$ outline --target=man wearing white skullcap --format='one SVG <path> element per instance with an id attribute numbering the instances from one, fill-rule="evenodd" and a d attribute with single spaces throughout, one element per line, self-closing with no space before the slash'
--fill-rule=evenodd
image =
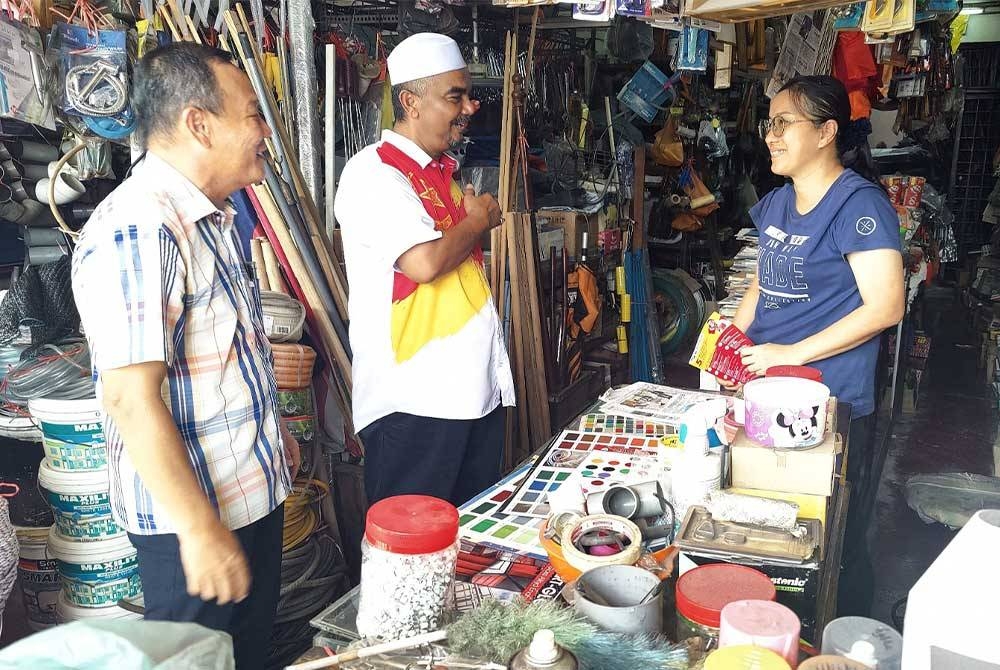
<path id="1" fill-rule="evenodd" d="M 447 36 L 421 32 L 402 41 L 387 58 L 395 123 L 382 137 L 349 160 L 341 176 L 334 208 L 342 233 L 349 284 L 350 341 L 353 352 L 353 419 L 366 450 L 365 486 L 369 504 L 396 494 L 428 494 L 460 504 L 496 481 L 500 473 L 505 421 L 503 406 L 514 405 L 514 386 L 500 323 L 483 268 L 481 242 L 485 233 L 502 222 L 501 210 L 491 194 L 477 195 L 470 184 L 463 189 L 452 179 L 458 163 L 445 152 L 460 144 L 479 103 L 471 99 L 471 78 L 457 43 Z"/>

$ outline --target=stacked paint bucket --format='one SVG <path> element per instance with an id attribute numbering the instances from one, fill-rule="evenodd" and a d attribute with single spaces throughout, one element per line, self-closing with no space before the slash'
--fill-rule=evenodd
<path id="1" fill-rule="evenodd" d="M 38 399 L 29 401 L 29 411 L 41 430 L 45 457 L 39 467 L 39 485 L 44 490 L 55 521 L 47 540 L 47 553 L 55 560 L 61 583 L 56 612 L 63 621 L 96 618 L 142 618 L 117 606 L 119 600 L 134 600 L 142 596 L 136 553 L 123 529 L 115 523 L 111 514 L 107 454 L 99 404 L 95 398 L 76 400 Z"/>

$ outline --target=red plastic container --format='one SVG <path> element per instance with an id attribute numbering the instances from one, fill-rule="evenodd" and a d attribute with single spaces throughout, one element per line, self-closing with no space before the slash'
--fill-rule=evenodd
<path id="1" fill-rule="evenodd" d="M 722 609 L 730 603 L 742 600 L 776 601 L 776 589 L 768 576 L 760 571 L 744 566 L 721 563 L 701 566 L 683 574 L 676 583 L 677 633 L 678 639 L 700 636 L 705 643 L 706 649 L 715 647 L 718 641 L 721 613 Z"/>
<path id="2" fill-rule="evenodd" d="M 765 377 L 792 377 L 806 379 L 822 383 L 823 379 L 823 375 L 821 371 L 815 368 L 804 366 L 798 366 L 785 365 L 781 366 L 775 366 L 767 369 L 765 373 Z"/>

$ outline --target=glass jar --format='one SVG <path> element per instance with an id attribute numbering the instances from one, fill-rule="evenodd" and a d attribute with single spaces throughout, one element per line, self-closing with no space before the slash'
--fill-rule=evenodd
<path id="1" fill-rule="evenodd" d="M 458 550 L 458 511 L 448 502 L 428 496 L 407 495 L 388 498 L 373 505 L 368 513 L 362 548 L 361 580 L 357 625 L 360 636 L 396 639 L 437 630 L 440 625 L 447 593 L 454 577 Z"/>
<path id="2" fill-rule="evenodd" d="M 722 609 L 729 603 L 741 600 L 756 600 L 775 601 L 776 589 L 767 575 L 750 567 L 724 563 L 711 563 L 687 571 L 678 578 L 675 591 L 677 614 L 677 640 L 683 640 L 693 637 L 702 637 L 702 651 L 709 651 L 718 647 Z"/>

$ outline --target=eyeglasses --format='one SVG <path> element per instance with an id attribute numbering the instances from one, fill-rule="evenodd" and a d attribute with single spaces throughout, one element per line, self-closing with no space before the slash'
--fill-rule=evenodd
<path id="1" fill-rule="evenodd" d="M 775 137 L 782 137 L 788 126 L 802 122 L 816 123 L 813 119 L 806 119 L 790 120 L 785 117 L 778 116 L 773 118 L 761 120 L 759 126 L 759 131 L 762 138 L 766 138 L 769 132 Z"/>

